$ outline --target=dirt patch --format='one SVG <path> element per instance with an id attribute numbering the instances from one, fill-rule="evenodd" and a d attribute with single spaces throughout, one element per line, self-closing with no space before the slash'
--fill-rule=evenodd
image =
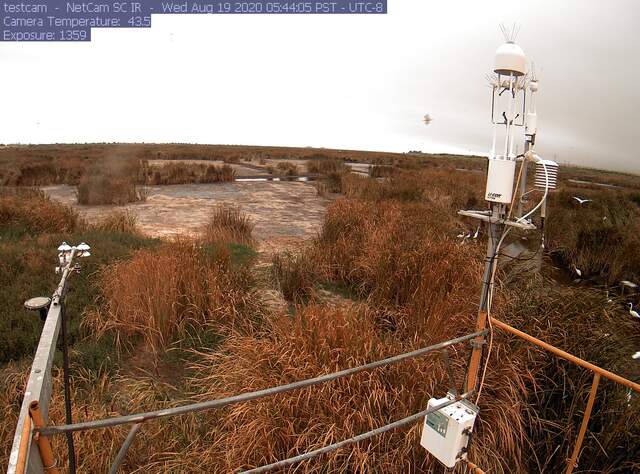
<path id="1" fill-rule="evenodd" d="M 244 183 L 189 184 L 185 185 L 151 186 L 147 188 L 147 202 L 118 206 L 83 206 L 77 204 L 74 187 L 65 185 L 50 186 L 42 188 L 51 198 L 69 205 L 78 210 L 81 216 L 91 222 L 97 222 L 115 209 L 127 209 L 136 216 L 141 230 L 149 236 L 168 238 L 180 235 L 197 235 L 212 209 L 219 204 L 238 205 L 255 223 L 254 234 L 260 245 L 260 251 L 271 253 L 297 246 L 301 241 L 314 236 L 321 226 L 328 200 L 317 196 L 315 188 L 310 184 L 302 182 L 250 182 Z"/>

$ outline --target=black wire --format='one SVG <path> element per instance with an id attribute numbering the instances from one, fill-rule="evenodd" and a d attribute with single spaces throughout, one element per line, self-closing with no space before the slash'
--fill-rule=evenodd
<path id="1" fill-rule="evenodd" d="M 67 330 L 65 310 L 65 305 L 62 298 L 60 300 L 60 305 L 62 341 L 63 365 L 64 390 L 65 402 L 65 420 L 66 424 L 72 424 L 72 412 L 69 373 L 69 360 L 68 351 Z M 72 432 L 67 432 L 66 435 L 68 449 L 69 465 L 69 472 L 72 474 L 76 474 L 76 463 L 74 441 Z"/>

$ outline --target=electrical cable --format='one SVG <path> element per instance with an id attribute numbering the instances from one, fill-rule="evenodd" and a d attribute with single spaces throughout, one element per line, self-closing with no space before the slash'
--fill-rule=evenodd
<path id="1" fill-rule="evenodd" d="M 489 282 L 489 287 L 487 301 L 487 320 L 489 328 L 489 343 L 487 353 L 483 370 L 479 385 L 478 392 L 476 399 L 476 405 L 478 404 L 482 391 L 487 370 L 493 343 L 493 326 L 491 320 L 491 308 L 493 293 L 495 274 L 497 267 L 497 261 L 500 248 L 504 240 L 511 230 L 513 228 L 509 227 L 503 231 L 497 245 L 491 260 L 491 276 Z"/>
<path id="2" fill-rule="evenodd" d="M 542 161 L 539 162 L 543 167 L 545 174 L 545 191 L 543 196 L 539 203 L 525 215 L 517 219 L 516 222 L 520 222 L 522 221 L 534 213 L 544 203 L 546 199 L 548 194 L 549 184 L 549 177 L 547 168 L 546 164 Z"/>
<path id="3" fill-rule="evenodd" d="M 493 343 L 493 327 L 490 313 L 493 295 L 495 275 L 497 267 L 497 260 L 500 254 L 500 248 L 505 238 L 513 227 L 509 227 L 503 231 L 500 239 L 496 247 L 491 263 L 492 264 L 487 301 L 487 320 L 489 328 L 489 343 L 483 371 L 480 381 L 476 401 L 477 405 L 480 398 L 488 366 Z M 545 174 L 545 191 L 543 196 L 539 203 L 529 212 L 515 221 L 518 222 L 530 216 L 544 203 L 548 195 L 549 181 L 548 171 L 545 163 L 541 161 Z M 508 216 L 511 216 L 512 208 L 510 208 Z"/>

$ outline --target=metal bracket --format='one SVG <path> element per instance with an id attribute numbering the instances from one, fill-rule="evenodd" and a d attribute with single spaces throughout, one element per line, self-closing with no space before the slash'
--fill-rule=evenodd
<path id="1" fill-rule="evenodd" d="M 471 339 L 470 344 L 473 349 L 481 349 L 485 344 L 486 346 L 487 342 L 486 340 L 478 341 L 472 340 Z"/>
<path id="2" fill-rule="evenodd" d="M 508 220 L 501 218 L 492 216 L 491 214 L 486 211 L 474 210 L 460 210 L 457 214 L 467 217 L 475 218 L 480 220 L 494 224 L 507 225 L 507 226 L 516 227 L 525 230 L 535 230 L 536 226 L 529 222 L 521 222 L 513 220 Z"/>

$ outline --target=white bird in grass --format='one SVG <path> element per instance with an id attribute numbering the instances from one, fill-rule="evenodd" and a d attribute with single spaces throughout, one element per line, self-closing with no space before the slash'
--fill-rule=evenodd
<path id="1" fill-rule="evenodd" d="M 478 226 L 472 238 L 474 239 L 478 239 L 477 238 L 479 234 L 480 228 L 480 226 Z"/>
<path id="2" fill-rule="evenodd" d="M 640 319 L 640 315 L 637 311 L 633 309 L 633 303 L 628 303 L 629 305 L 629 313 L 634 317 Z"/>
<path id="3" fill-rule="evenodd" d="M 581 205 L 583 204 L 592 201 L 589 199 L 585 199 L 575 196 L 573 196 L 573 200 L 574 199 L 580 203 Z"/>
<path id="4" fill-rule="evenodd" d="M 572 265 L 573 270 L 574 270 L 578 277 L 581 277 L 582 275 L 582 273 L 580 269 L 579 269 L 574 265 Z"/>
<path id="5" fill-rule="evenodd" d="M 640 351 L 636 352 L 636 353 L 632 355 L 632 359 L 636 360 L 639 359 L 640 359 Z"/>

